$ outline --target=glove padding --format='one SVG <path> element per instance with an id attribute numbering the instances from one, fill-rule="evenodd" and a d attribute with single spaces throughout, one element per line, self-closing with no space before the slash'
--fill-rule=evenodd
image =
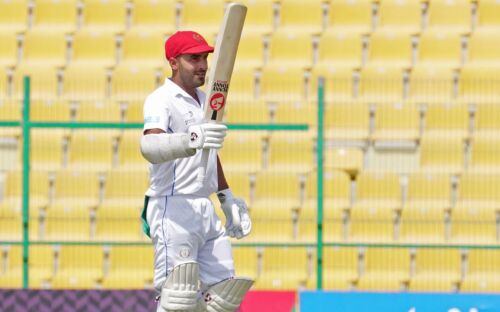
<path id="1" fill-rule="evenodd" d="M 188 130 L 189 140 L 189 147 L 196 149 L 221 149 L 224 139 L 226 135 L 227 128 L 224 124 L 214 123 L 201 123 L 203 124 L 189 126 Z"/>
<path id="2" fill-rule="evenodd" d="M 251 221 L 246 204 L 243 200 L 239 198 L 235 198 L 229 188 L 221 191 L 217 192 L 217 195 L 221 204 L 221 207 L 224 213 L 226 218 L 226 222 L 225 226 L 228 234 L 231 237 L 235 237 L 239 239 L 248 235 L 251 231 L 252 224 Z"/>

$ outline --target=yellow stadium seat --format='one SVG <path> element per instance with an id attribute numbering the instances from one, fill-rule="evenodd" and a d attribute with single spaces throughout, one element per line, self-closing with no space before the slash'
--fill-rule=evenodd
<path id="1" fill-rule="evenodd" d="M 57 241 L 86 241 L 90 239 L 90 216 L 89 207 L 83 203 L 77 202 L 71 203 L 52 204 L 47 208 L 45 223 L 45 230 L 43 238 L 44 240 Z"/>
<path id="2" fill-rule="evenodd" d="M 306 173 L 315 167 L 314 154 L 314 139 L 309 133 L 297 133 L 292 135 L 289 133 L 272 133 L 269 142 L 269 162 L 267 168 L 268 170 L 277 171 L 284 171 L 300 173 Z"/>
<path id="3" fill-rule="evenodd" d="M 76 130 L 71 134 L 68 153 L 68 161 L 67 168 L 74 170 L 91 171 L 105 171 L 111 168 L 113 164 L 113 147 L 114 141 L 113 134 L 108 131 L 92 130 Z"/>
<path id="4" fill-rule="evenodd" d="M 492 293 L 496 293 L 500 292 L 500 280 L 499 275 L 500 253 L 498 250 L 490 249 L 469 249 L 468 253 L 467 272 L 460 288 L 460 292 L 471 292 Z"/>
<path id="5" fill-rule="evenodd" d="M 351 102 L 354 95 L 353 72 L 352 68 L 347 66 L 343 67 L 327 67 L 315 66 L 311 73 L 310 83 L 310 87 L 308 91 L 308 96 L 310 100 L 317 101 L 318 93 L 318 78 L 324 78 L 324 95 L 326 103 L 341 104 L 339 103 Z"/>
<path id="6" fill-rule="evenodd" d="M 395 237 L 394 228 L 394 213 L 390 208 L 380 207 L 356 206 L 356 202 L 351 210 L 350 217 L 349 240 L 355 242 L 387 242 L 394 241 Z"/>
<path id="7" fill-rule="evenodd" d="M 298 215 L 296 219 L 296 229 L 294 229 L 294 241 L 298 242 L 313 243 L 317 242 L 317 231 L 318 227 L 317 222 L 317 213 L 315 207 L 308 207 L 303 205 L 299 210 Z M 326 234 L 325 225 L 323 227 L 323 237 L 328 236 L 328 241 L 331 241 L 333 239 L 336 241 L 340 241 L 342 236 L 340 235 L 330 235 Z M 339 233 L 340 231 L 336 232 Z"/>
<path id="8" fill-rule="evenodd" d="M 295 33 L 320 34 L 323 28 L 324 7 L 322 2 L 318 1 L 312 1 L 306 2 L 299 0 L 289 0 L 281 2 L 280 10 L 280 23 L 278 29 L 285 30 Z"/>
<path id="9" fill-rule="evenodd" d="M 499 29 L 500 25 L 500 4 L 495 0 L 482 0 L 478 7 L 477 12 L 478 16 L 477 25 L 479 29 Z"/>
<path id="10" fill-rule="evenodd" d="M 497 104 L 500 97 L 500 82 L 498 79 L 498 67 L 489 66 L 489 65 L 482 66 L 466 65 L 461 70 L 459 81 L 459 97 L 466 102 L 478 104 Z"/>
<path id="11" fill-rule="evenodd" d="M 36 210 L 47 205 L 49 200 L 49 179 L 47 171 L 40 171 L 30 170 L 29 175 L 30 180 L 29 191 L 29 198 L 30 208 Z M 23 171 L 9 171 L 6 176 L 2 202 L 6 202 L 12 204 L 15 208 L 20 208 L 23 194 L 22 182 L 23 180 Z"/>
<path id="12" fill-rule="evenodd" d="M 142 101 L 132 101 L 125 104 L 126 109 L 125 114 L 124 121 L 130 122 L 133 123 L 142 123 L 144 120 L 143 113 L 143 109 L 144 101 L 140 100 Z"/>
<path id="13" fill-rule="evenodd" d="M 297 33 L 284 30 L 276 30 L 271 36 L 269 44 L 269 52 L 267 66 L 287 67 L 308 68 L 312 67 L 313 57 L 313 48 L 311 35 L 304 33 Z"/>
<path id="14" fill-rule="evenodd" d="M 300 68 L 296 67 L 290 68 L 288 67 L 274 66 L 272 67 L 265 67 L 262 71 L 260 83 L 260 98 L 269 102 L 287 102 L 300 101 L 305 98 L 305 82 L 304 71 Z"/>
<path id="15" fill-rule="evenodd" d="M 328 21 L 328 28 L 333 28 L 339 31 L 346 32 L 350 31 L 365 34 L 370 32 L 372 28 L 372 2 L 368 0 L 357 0 L 353 1 L 349 0 L 335 0 L 330 2 Z"/>
<path id="16" fill-rule="evenodd" d="M 346 33 L 339 31 L 323 31 L 320 36 L 318 46 L 318 58 L 314 67 L 319 69 L 327 67 L 331 68 L 340 67 L 357 68 L 361 67 L 363 49 L 362 42 L 362 37 L 356 33 Z"/>
<path id="17" fill-rule="evenodd" d="M 409 285 L 409 291 L 422 292 L 422 291 L 431 292 L 450 292 L 454 291 L 457 284 L 461 278 L 461 257 L 459 249 L 440 249 L 434 248 L 430 249 L 424 248 L 416 248 L 415 274 L 411 278 Z"/>
<path id="18" fill-rule="evenodd" d="M 433 104 L 447 102 L 454 98 L 454 79 L 452 70 L 446 67 L 426 66 L 418 66 L 418 65 L 411 70 L 409 81 L 409 97 L 410 101 L 417 103 Z"/>
<path id="19" fill-rule="evenodd" d="M 9 84 L 6 73 L 1 73 L 0 76 L 0 96 L 2 96 L 4 98 L 10 93 L 9 88 Z M 0 63 L 4 61 L 0 59 Z M 0 54 L 3 54 L 3 52 L 0 52 Z M 2 115 L 3 117 L 3 113 L 2 111 Z M 0 66 L 4 66 L 2 65 L 0 65 Z M 2 55 L 1 57 L 3 57 Z M 8 60 L 7 62 L 9 62 Z"/>
<path id="20" fill-rule="evenodd" d="M 135 202 L 138 205 L 135 205 L 133 200 L 127 204 L 123 202 L 120 206 L 114 205 L 108 205 L 106 202 L 99 206 L 96 213 L 96 219 L 95 240 L 106 241 L 130 241 L 128 242 L 140 241 L 142 236 L 142 230 L 140 216 L 141 205 L 143 201 L 141 196 L 137 196 Z M 146 190 L 143 188 L 142 193 Z"/>
<path id="21" fill-rule="evenodd" d="M 444 139 L 452 137 L 457 137 L 464 139 L 468 137 L 469 129 L 469 110 L 467 105 L 451 104 L 434 104 L 427 107 L 425 115 L 425 128 L 424 130 L 425 134 L 434 137 L 440 137 Z"/>
<path id="22" fill-rule="evenodd" d="M 356 188 L 356 199 L 353 206 L 353 209 L 363 209 L 369 213 L 371 209 L 381 209 L 385 211 L 392 211 L 401 209 L 401 188 L 398 174 L 391 173 L 389 172 L 370 172 L 364 171 L 359 174 L 356 179 L 357 183 Z M 384 212 L 373 211 L 374 215 L 381 213 L 385 216 Z"/>
<path id="23" fill-rule="evenodd" d="M 262 135 L 259 133 L 234 130 L 235 131 L 230 131 L 224 141 L 224 148 L 218 152 L 224 169 L 229 172 L 249 172 L 253 173 L 258 171 L 262 168 L 263 156 L 263 146 Z"/>
<path id="24" fill-rule="evenodd" d="M 491 104 L 480 105 L 476 106 L 475 119 L 475 123 L 474 136 L 477 137 L 485 136 L 486 137 L 491 137 L 496 135 L 500 130 L 500 126 L 498 123 L 500 116 L 500 108 L 497 104 L 489 103 Z"/>
<path id="25" fill-rule="evenodd" d="M 17 203 L 12 200 L 3 200 L 0 204 L 0 239 L 8 241 L 22 241 L 22 214 L 21 212 L 20 197 Z"/>
<path id="26" fill-rule="evenodd" d="M 369 136 L 369 120 L 370 118 L 369 105 L 362 103 L 334 103 L 325 108 L 325 118 L 324 122 L 325 126 L 325 138 L 336 140 L 367 140 Z"/>
<path id="27" fill-rule="evenodd" d="M 179 30 L 187 30 L 196 29 L 207 41 L 210 45 L 214 40 L 214 36 L 219 30 L 220 24 L 223 17 L 225 4 L 224 0 L 215 0 L 211 1 L 199 0 L 183 0 L 183 5 L 181 11 Z"/>
<path id="28" fill-rule="evenodd" d="M 118 153 L 119 163 L 119 168 L 125 170 L 141 170 L 145 171 L 148 167 L 148 162 L 145 160 L 140 152 L 140 139 L 142 135 L 142 130 L 137 129 L 125 130 L 119 140 Z"/>
<path id="29" fill-rule="evenodd" d="M 451 137 L 444 140 L 441 138 L 424 135 L 421 140 L 420 153 L 420 171 L 428 173 L 442 173 L 457 174 L 462 172 L 464 164 L 464 144 L 462 139 L 458 137 Z"/>
<path id="30" fill-rule="evenodd" d="M 469 172 L 480 173 L 493 173 L 497 174 L 500 173 L 500 139 L 496 136 L 486 136 L 475 136 L 472 141 L 472 149 L 470 161 L 468 169 L 469 169 Z"/>
<path id="31" fill-rule="evenodd" d="M 106 174 L 104 196 L 103 201 L 103 205 L 115 207 L 126 206 L 136 202 L 140 208 L 143 203 L 143 196 L 149 185 L 149 176 L 147 171 L 120 171 L 112 170 Z"/>
<path id="32" fill-rule="evenodd" d="M 70 66 L 64 70 L 64 74 L 62 90 L 62 96 L 64 99 L 76 101 L 83 100 L 102 100 L 107 97 L 108 74 L 104 68 L 97 66 Z"/>
<path id="33" fill-rule="evenodd" d="M 27 28 L 28 24 L 28 0 L 11 1 L 7 0 L 2 0 L 0 3 L 0 30 L 5 31 L 11 33 L 20 33 L 24 32 Z"/>
<path id="34" fill-rule="evenodd" d="M 257 270 L 258 266 L 257 261 L 257 249 L 254 247 L 233 247 L 232 251 L 235 268 L 236 276 L 249 277 L 255 279 L 257 276 Z"/>
<path id="35" fill-rule="evenodd" d="M 103 32 L 121 33 L 125 30 L 127 14 L 126 2 L 122 0 L 83 0 L 83 28 L 97 30 Z"/>
<path id="36" fill-rule="evenodd" d="M 263 250 L 262 261 L 262 270 L 255 284 L 255 289 L 264 290 L 289 290 L 296 289 L 300 286 L 305 284 L 309 274 L 308 269 L 308 257 L 309 257 L 307 249 L 302 247 L 291 247 L 287 248 L 277 247 L 267 247 Z"/>
<path id="37" fill-rule="evenodd" d="M 247 6 L 247 10 L 244 27 L 244 32 L 249 33 L 268 34 L 272 32 L 274 28 L 274 5 L 273 1 L 261 1 L 247 0 L 237 1 Z M 241 48 L 241 41 L 240 46 Z"/>
<path id="38" fill-rule="evenodd" d="M 230 88 L 231 91 L 228 94 L 228 103 L 232 103 L 232 101 L 241 102 L 247 102 L 252 101 L 256 96 L 256 76 L 255 69 L 251 67 L 239 66 L 238 68 L 238 63 L 236 63 L 231 79 Z"/>
<path id="39" fill-rule="evenodd" d="M 165 41 L 165 34 L 162 32 L 153 32 L 145 30 L 131 29 L 124 34 L 123 39 L 122 55 L 120 59 L 120 65 L 123 66 L 140 67 L 144 69 L 151 68 L 161 68 L 162 66 L 166 66 L 165 54 L 163 45 L 158 43 Z"/>
<path id="40" fill-rule="evenodd" d="M 267 105 L 264 101 L 254 100 L 239 101 L 234 98 L 230 105 L 225 108 L 224 116 L 223 120 L 227 123 L 242 124 L 250 124 L 269 123 L 270 116 L 269 109 Z"/>
<path id="41" fill-rule="evenodd" d="M 227 181 L 231 188 L 238 197 L 242 198 L 248 203 L 250 200 L 250 179 L 249 174 L 245 172 L 241 172 L 225 171 L 224 174 Z"/>
<path id="42" fill-rule="evenodd" d="M 18 42 L 17 35 L 14 33 L 6 31 L 2 31 L 1 24 L 0 26 L 0 46 L 2 47 L 0 50 L 0 68 L 13 67 L 17 64 L 18 60 Z M 0 94 L 3 95 L 7 87 L 6 85 L 7 81 L 3 81 L 6 77 L 1 77 L 0 84 L 5 84 L 0 86 Z M 4 76 L 6 75 L 3 72 L 2 74 Z"/>
<path id="43" fill-rule="evenodd" d="M 31 131 L 31 142 L 30 155 L 31 169 L 40 170 L 49 170 L 51 171 L 61 169 L 63 161 L 64 130 L 58 129 L 51 130 L 47 129 L 37 129 Z"/>
<path id="44" fill-rule="evenodd" d="M 450 176 L 443 174 L 415 173 L 409 176 L 408 181 L 406 202 L 405 202 L 403 210 L 407 208 L 412 209 L 437 210 L 441 211 L 451 209 L 451 202 L 450 202 L 452 194 Z"/>
<path id="45" fill-rule="evenodd" d="M 73 46 L 73 53 L 71 61 L 71 66 L 87 66 L 108 68 L 114 66 L 116 63 L 116 42 L 115 35 L 112 33 L 100 31 L 99 29 L 84 29 L 79 31 L 74 35 Z"/>
<path id="46" fill-rule="evenodd" d="M 30 119 L 33 121 L 49 121 L 68 122 L 71 118 L 70 114 L 71 109 L 70 104 L 68 101 L 56 99 L 47 99 L 43 100 L 35 100 L 31 101 L 30 106 Z"/>
<path id="47" fill-rule="evenodd" d="M 62 1 L 44 0 L 36 0 L 34 3 L 34 8 L 33 25 L 37 30 L 54 31 L 66 33 L 71 33 L 76 29 L 77 23 L 77 8 L 78 10 L 77 0 Z"/>
<path id="48" fill-rule="evenodd" d="M 468 47 L 468 64 L 482 65 L 486 67 L 488 66 L 497 67 L 500 65 L 500 60 L 496 51 L 500 50 L 500 44 L 497 39 L 498 31 L 488 30 L 481 31 L 475 31 L 471 36 L 469 40 Z"/>
<path id="49" fill-rule="evenodd" d="M 372 102 L 377 102 L 398 101 L 402 99 L 403 95 L 403 72 L 401 68 L 395 67 L 367 66 L 362 69 L 360 74 L 359 89 L 359 98 Z"/>
<path id="50" fill-rule="evenodd" d="M 453 209 L 451 216 L 451 242 L 459 244 L 497 244 L 496 215 L 495 210 L 489 209 L 483 209 L 471 206 L 469 207 L 465 207 L 461 205 Z"/>
<path id="51" fill-rule="evenodd" d="M 96 206 L 97 204 L 99 196 L 99 180 L 97 174 L 88 170 L 80 172 L 79 171 L 61 170 L 56 172 L 54 194 L 54 200 L 61 204 L 69 203 L 72 204 L 77 203 L 80 205 Z"/>
<path id="52" fill-rule="evenodd" d="M 22 61 L 23 66 L 29 67 L 42 65 L 45 67 L 53 66 L 54 67 L 61 67 L 66 65 L 67 44 L 65 34 L 61 32 L 46 32 L 42 30 L 33 29 L 28 32 L 25 35 L 23 43 L 24 47 Z"/>
<path id="53" fill-rule="evenodd" d="M 249 236 L 244 238 L 249 242 L 254 242 L 261 243 L 259 242 L 274 243 L 289 243 L 294 241 L 294 233 L 293 224 L 290 217 L 287 219 L 274 217 L 274 219 L 264 219 L 260 216 L 253 217 L 255 210 L 252 210 L 252 205 L 250 213 L 253 219 L 257 221 L 252 224 L 252 230 Z M 270 210 L 275 207 L 267 207 L 266 209 Z"/>
<path id="54" fill-rule="evenodd" d="M 253 69 L 262 67 L 264 63 L 264 39 L 263 35 L 259 32 L 255 32 L 247 31 L 247 25 L 245 20 L 244 30 L 240 39 L 238 48 L 237 57 L 235 61 L 235 67 L 234 73 L 239 73 L 241 68 L 249 68 Z M 232 84 L 234 80 L 235 74 L 232 77 Z"/>
<path id="55" fill-rule="evenodd" d="M 155 0 L 132 0 L 133 5 L 131 25 L 132 29 L 148 32 L 155 32 L 172 33 L 175 31 L 176 23 L 176 19 L 177 1 L 173 0 L 163 0 L 159 1 Z"/>
<path id="56" fill-rule="evenodd" d="M 488 210 L 492 211 L 496 210 L 500 199 L 500 195 L 498 191 L 500 184 L 500 175 L 489 173 L 468 173 L 463 175 L 462 175 L 458 188 L 458 200 L 456 204 L 456 208 L 465 209 L 470 208 L 482 210 Z"/>
<path id="57" fill-rule="evenodd" d="M 399 32 L 397 28 L 393 30 L 376 31 L 372 33 L 370 37 L 367 61 L 367 65 L 372 66 L 379 66 L 383 67 L 385 66 L 405 68 L 409 68 L 412 64 L 412 37 L 407 33 Z"/>
<path id="58" fill-rule="evenodd" d="M 294 208 L 298 208 L 300 203 L 300 183 L 298 175 L 289 171 L 281 172 L 261 171 L 256 175 L 255 186 L 255 200 L 251 203 L 251 207 L 255 210 L 258 206 L 267 207 L 263 211 L 271 216 L 274 214 L 273 210 L 280 210 L 289 211 Z M 268 208 L 272 209 L 267 211 Z"/>
<path id="59" fill-rule="evenodd" d="M 420 124 L 420 114 L 418 106 L 410 103 L 395 103 L 391 104 L 378 104 L 375 110 L 374 131 L 372 138 L 377 141 L 415 141 L 419 138 Z"/>
<path id="60" fill-rule="evenodd" d="M 121 122 L 121 110 L 120 105 L 116 101 L 108 100 L 102 101 L 83 101 L 79 103 L 76 114 L 76 121 L 81 122 Z"/>
<path id="61" fill-rule="evenodd" d="M 379 17 L 378 30 L 394 30 L 410 34 L 416 34 L 421 30 L 422 1 L 417 0 L 384 0 L 380 2 L 379 11 Z"/>
<path id="62" fill-rule="evenodd" d="M 443 243 L 445 239 L 445 223 L 444 210 L 432 204 L 426 205 L 420 202 L 421 206 L 413 205 L 405 207 L 402 211 L 400 229 L 399 240 L 403 242 L 412 243 Z"/>
<path id="63" fill-rule="evenodd" d="M 112 76 L 112 85 L 111 96 L 115 99 L 125 101 L 139 100 L 143 99 L 156 88 L 157 82 L 156 71 L 153 69 L 144 68 L 135 66 L 119 66 L 114 69 Z"/>
<path id="64" fill-rule="evenodd" d="M 324 211 L 326 219 L 337 215 L 333 210 L 347 210 L 350 208 L 351 194 L 351 182 L 349 177 L 345 172 L 338 170 L 326 169 L 323 173 L 323 189 Z M 316 201 L 317 197 L 317 172 L 313 171 L 307 176 L 305 189 L 305 193 L 306 200 Z"/>
<path id="65" fill-rule="evenodd" d="M 58 269 L 54 277 L 51 282 L 51 287 L 54 289 L 89 289 L 96 288 L 98 282 L 103 276 L 104 254 L 102 246 L 77 246 L 63 245 L 60 249 L 58 259 Z"/>
<path id="66" fill-rule="evenodd" d="M 110 252 L 110 266 L 109 271 L 105 277 L 102 286 L 106 289 L 140 289 L 145 288 L 152 283 L 153 271 L 153 258 L 154 254 L 152 246 L 113 246 Z"/>
<path id="67" fill-rule="evenodd" d="M 438 67 L 459 68 L 461 64 L 462 43 L 460 35 L 454 32 L 445 32 L 438 29 L 434 30 L 428 30 L 424 31 L 419 39 L 418 50 L 416 64 L 418 66 L 424 65 L 432 67 Z"/>
<path id="68" fill-rule="evenodd" d="M 273 122 L 280 124 L 308 124 L 312 128 L 317 125 L 316 121 L 317 115 L 317 107 L 316 102 L 308 102 L 304 101 L 299 103 L 279 103 L 274 111 L 274 117 Z M 310 131 L 314 131 L 316 129 L 310 129 Z"/>
<path id="69" fill-rule="evenodd" d="M 393 291 L 397 292 L 402 290 L 404 284 L 409 280 L 410 268 L 410 257 L 409 250 L 404 248 L 377 248 L 371 247 L 366 249 L 365 254 L 364 271 L 361 275 L 357 287 L 359 290 L 372 291 Z"/>
<path id="70" fill-rule="evenodd" d="M 22 118 L 22 100 L 4 99 L 3 98 L 1 102 L 0 100 L 0 112 L 1 120 L 4 121 L 20 121 Z M 1 135 L 4 136 L 8 136 L 6 135 Z"/>
<path id="71" fill-rule="evenodd" d="M 358 249 L 350 247 L 328 247 L 323 249 L 323 288 L 326 290 L 352 290 L 352 285 L 358 278 Z"/>
<path id="72" fill-rule="evenodd" d="M 429 2 L 428 13 L 428 27 L 432 29 L 438 29 L 448 31 L 463 33 L 467 33 L 471 31 L 472 19 L 472 11 L 471 2 L 467 0 L 434 0 Z"/>
<path id="73" fill-rule="evenodd" d="M 362 149 L 354 147 L 350 148 L 350 147 L 343 148 L 342 146 L 338 148 L 330 148 L 325 151 L 324 158 L 324 165 L 327 167 L 345 171 L 351 176 L 355 176 L 363 169 L 364 165 L 364 153 Z"/>
<path id="74" fill-rule="evenodd" d="M 57 97 L 58 80 L 57 71 L 53 66 L 33 65 L 33 66 L 22 64 L 16 68 L 13 77 L 13 92 L 14 98 L 19 99 L 24 98 L 24 80 L 25 76 L 30 76 L 30 98 L 35 100 L 44 99 L 53 99 Z"/>
<path id="75" fill-rule="evenodd" d="M 54 256 L 52 246 L 32 246 L 29 247 L 29 287 L 33 289 L 47 287 L 53 273 Z M 6 272 L 0 277 L 0 288 L 21 288 L 23 280 L 23 271 L 22 250 L 22 246 L 7 246 L 8 253 L 6 267 Z"/>

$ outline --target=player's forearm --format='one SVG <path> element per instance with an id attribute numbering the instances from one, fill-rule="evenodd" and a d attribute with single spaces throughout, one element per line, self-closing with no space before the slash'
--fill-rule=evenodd
<path id="1" fill-rule="evenodd" d="M 157 164 L 173 160 L 179 158 L 189 157 L 196 153 L 196 149 L 189 147 L 189 138 L 187 134 L 183 133 L 173 133 L 169 134 L 165 133 L 153 133 L 149 134 L 143 135 L 141 139 L 141 152 L 144 158 L 153 164 Z"/>
<path id="2" fill-rule="evenodd" d="M 225 177 L 221 163 L 218 154 L 217 156 L 217 166 L 218 184 L 218 191 L 219 191 L 230 188 L 229 187 L 227 181 Z"/>

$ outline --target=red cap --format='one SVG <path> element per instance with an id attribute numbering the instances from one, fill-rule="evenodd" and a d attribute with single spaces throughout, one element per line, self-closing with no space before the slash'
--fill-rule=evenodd
<path id="1" fill-rule="evenodd" d="M 167 60 L 177 57 L 178 55 L 185 54 L 212 53 L 215 49 L 209 45 L 203 37 L 199 34 L 193 31 L 177 31 L 176 33 L 169 37 L 165 43 L 165 53 Z"/>

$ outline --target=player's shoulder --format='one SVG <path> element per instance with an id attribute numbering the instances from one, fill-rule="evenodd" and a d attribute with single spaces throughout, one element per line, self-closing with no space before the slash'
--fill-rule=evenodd
<path id="1" fill-rule="evenodd" d="M 167 89 L 164 85 L 162 85 L 158 87 L 153 91 L 146 97 L 145 103 L 168 103 L 169 93 Z"/>

